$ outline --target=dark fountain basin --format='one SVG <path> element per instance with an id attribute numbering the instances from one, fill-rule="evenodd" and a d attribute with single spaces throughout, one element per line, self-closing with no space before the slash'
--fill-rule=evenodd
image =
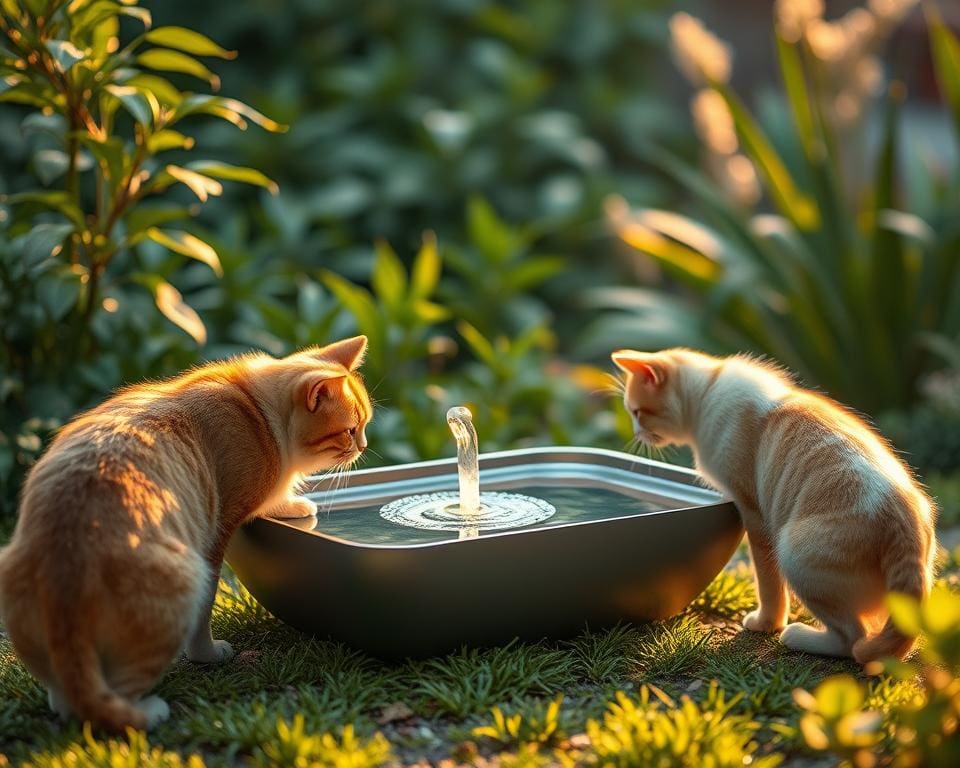
<path id="1" fill-rule="evenodd" d="M 460 646 L 500 644 L 516 637 L 527 640 L 571 636 L 587 625 L 595 629 L 623 621 L 636 622 L 665 619 L 683 610 L 724 567 L 744 535 L 735 505 L 699 485 L 695 472 L 623 453 L 599 449 L 555 447 L 509 451 L 480 455 L 481 490 L 522 492 L 548 500 L 558 512 L 539 525 L 457 540 L 455 532 L 414 530 L 380 519 L 379 508 L 398 497 L 457 489 L 457 461 L 452 459 L 349 472 L 336 486 L 333 479 L 313 478 L 306 495 L 318 503 L 318 517 L 301 520 L 258 519 L 243 527 L 233 538 L 226 557 L 243 584 L 273 615 L 307 633 L 339 639 L 383 658 L 421 657 L 449 652 Z"/>

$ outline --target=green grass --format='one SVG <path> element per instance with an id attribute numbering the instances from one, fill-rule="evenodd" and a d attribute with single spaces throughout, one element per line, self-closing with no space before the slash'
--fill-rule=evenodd
<path id="1" fill-rule="evenodd" d="M 334 641 L 307 638 L 273 618 L 226 573 L 214 616 L 215 634 L 232 642 L 238 655 L 222 667 L 197 666 L 181 660 L 169 669 L 156 691 L 170 702 L 173 716 L 144 739 L 139 736 L 110 740 L 85 732 L 77 723 L 61 724 L 48 713 L 45 694 L 16 659 L 6 638 L 0 634 L 0 751 L 12 764 L 31 763 L 40 766 L 196 766 L 271 765 L 366 766 L 452 759 L 468 764 L 496 758 L 494 764 L 523 766 L 591 764 L 638 765 L 652 756 L 668 765 L 692 765 L 696 749 L 678 757 L 657 751 L 662 729 L 685 729 L 703 747 L 719 744 L 733 763 L 747 755 L 757 765 L 781 755 L 802 766 L 809 758 L 796 731 L 800 713 L 791 696 L 794 687 L 812 688 L 831 673 L 857 671 L 853 664 L 789 652 L 771 638 L 741 631 L 738 620 L 753 606 L 753 586 L 748 568 L 735 564 L 719 576 L 685 614 L 660 624 L 590 629 L 571 639 L 533 644 L 513 643 L 490 649 L 464 649 L 437 659 L 386 664 Z M 883 678 L 870 684 L 870 705 L 881 711 L 913 694 L 912 684 Z"/>

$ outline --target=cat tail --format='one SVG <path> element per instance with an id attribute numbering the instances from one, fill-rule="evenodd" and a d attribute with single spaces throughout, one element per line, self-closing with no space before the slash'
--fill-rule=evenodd
<path id="1" fill-rule="evenodd" d="M 131 702 L 111 690 L 104 677 L 99 657 L 92 639 L 86 630 L 91 622 L 84 622 L 78 603 L 71 604 L 62 596 L 47 603 L 46 623 L 48 659 L 54 676 L 73 714 L 82 720 L 90 721 L 94 726 L 110 732 L 122 734 L 128 726 L 142 731 L 146 725 L 146 715 Z"/>
<path id="2" fill-rule="evenodd" d="M 887 591 L 905 594 L 920 600 L 925 598 L 929 590 L 930 557 L 932 537 L 925 528 L 903 522 L 899 525 L 892 525 L 885 549 L 881 555 L 880 564 Z M 892 619 L 888 618 L 881 630 L 872 636 L 861 638 L 853 644 L 852 653 L 855 660 L 861 664 L 887 657 L 902 659 L 913 649 L 917 638 L 899 632 Z"/>

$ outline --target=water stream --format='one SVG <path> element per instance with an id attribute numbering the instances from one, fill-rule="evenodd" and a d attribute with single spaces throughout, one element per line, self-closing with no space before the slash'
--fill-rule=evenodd
<path id="1" fill-rule="evenodd" d="M 556 508 L 550 503 L 540 498 L 509 492 L 479 492 L 478 440 L 469 409 L 462 407 L 452 407 L 447 413 L 447 421 L 457 444 L 459 493 L 447 492 L 414 495 L 394 500 L 380 507 L 380 516 L 387 521 L 421 530 L 457 531 L 460 539 L 475 538 L 483 531 L 522 527 L 542 522 L 556 514 Z"/>

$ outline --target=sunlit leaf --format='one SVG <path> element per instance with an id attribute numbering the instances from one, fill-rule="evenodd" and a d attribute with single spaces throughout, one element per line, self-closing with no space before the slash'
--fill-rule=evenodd
<path id="1" fill-rule="evenodd" d="M 491 205 L 481 197 L 471 197 L 468 203 L 467 223 L 470 241 L 479 248 L 492 263 L 502 263 L 513 255 L 519 244 L 515 235 L 497 216 Z"/>
<path id="2" fill-rule="evenodd" d="M 151 126 L 154 113 L 146 99 L 135 86 L 110 84 L 104 90 L 117 98 L 129 114 L 138 122 L 146 126 Z"/>
<path id="3" fill-rule="evenodd" d="M 198 161 L 188 164 L 187 168 L 208 176 L 221 179 L 241 182 L 265 188 L 272 194 L 276 195 L 279 191 L 279 187 L 274 181 L 258 170 L 251 168 L 231 165 L 226 163 L 209 161 Z"/>
<path id="4" fill-rule="evenodd" d="M 180 292 L 171 284 L 163 280 L 158 280 L 154 288 L 156 306 L 164 316 L 191 336 L 197 343 L 202 345 L 206 342 L 207 334 L 205 326 L 196 311 L 185 302 Z"/>
<path id="5" fill-rule="evenodd" d="M 495 369 L 499 367 L 499 358 L 497 353 L 492 344 L 472 325 L 465 320 L 457 324 L 457 329 L 460 334 L 478 359 Z"/>
<path id="6" fill-rule="evenodd" d="M 222 194 L 222 185 L 215 180 L 189 169 L 173 165 L 167 165 L 165 171 L 172 177 L 190 188 L 201 202 L 205 202 L 209 195 L 218 196 Z"/>
<path id="7" fill-rule="evenodd" d="M 154 44 L 174 49 L 199 56 L 214 56 L 226 59 L 234 59 L 238 53 L 223 48 L 207 37 L 195 31 L 180 26 L 166 26 L 150 30 L 145 36 L 147 40 Z"/>
<path id="8" fill-rule="evenodd" d="M 157 75 L 147 74 L 138 74 L 123 80 L 124 84 L 135 88 L 142 93 L 149 92 L 155 96 L 159 102 L 167 106 L 177 107 L 183 99 L 182 93 L 167 80 Z"/>
<path id="9" fill-rule="evenodd" d="M 219 77 L 200 62 L 188 55 L 181 52 L 167 49 L 153 49 L 140 54 L 137 58 L 138 63 L 150 69 L 161 71 L 174 72 L 189 74 L 206 81 L 215 89 L 219 88 Z"/>
<path id="10" fill-rule="evenodd" d="M 210 266 L 218 277 L 222 277 L 223 269 L 216 251 L 207 243 L 187 232 L 178 230 L 161 230 L 155 227 L 151 227 L 146 232 L 146 237 L 175 252 L 200 261 Z"/>
<path id="11" fill-rule="evenodd" d="M 371 280 L 375 295 L 388 306 L 395 309 L 399 307 L 403 301 L 407 288 L 407 277 L 403 264 L 388 243 L 383 240 L 378 240 L 375 247 L 376 257 Z"/>
<path id="12" fill-rule="evenodd" d="M 71 42 L 66 40 L 46 40 L 46 47 L 58 65 L 60 70 L 64 72 L 68 70 L 75 64 L 85 58 L 85 54 Z"/>
<path id="13" fill-rule="evenodd" d="M 411 273 L 411 297 L 416 300 L 428 298 L 437 286 L 441 269 L 441 262 L 437 246 L 436 237 L 433 232 L 424 232 L 421 247 L 414 261 Z"/>
<path id="14" fill-rule="evenodd" d="M 165 151 L 179 149 L 191 149 L 195 143 L 194 139 L 174 130 L 165 129 L 151 134 L 147 141 L 147 149 L 152 154 L 157 154 Z"/>

